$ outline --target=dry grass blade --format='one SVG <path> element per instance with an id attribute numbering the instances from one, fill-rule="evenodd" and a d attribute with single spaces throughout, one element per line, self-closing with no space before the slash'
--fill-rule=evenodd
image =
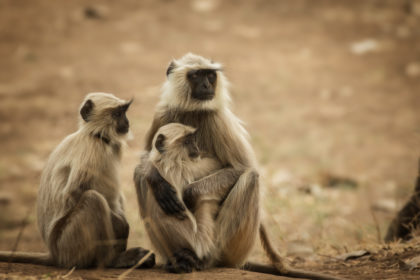
<path id="1" fill-rule="evenodd" d="M 118 280 L 122 280 L 123 279 L 130 273 L 135 269 L 137 268 L 145 262 L 152 253 L 150 250 L 143 258 L 138 261 L 138 263 L 129 269 L 127 270 L 118 277 Z"/>
<path id="2" fill-rule="evenodd" d="M 13 255 L 16 251 L 19 243 L 21 239 L 23 232 L 27 224 L 28 218 L 31 212 L 32 212 L 31 209 L 28 209 L 27 213 L 22 221 L 19 231 L 19 232 L 16 238 L 15 243 L 12 250 L 12 254 L 10 255 L 10 259 L 6 273 L 7 274 L 8 274 L 11 268 L 12 263 L 11 260 Z"/>
<path id="3" fill-rule="evenodd" d="M 69 272 L 62 276 L 63 279 L 64 277 L 64 279 L 68 277 L 75 271 L 76 267 L 74 267 L 70 269 Z"/>

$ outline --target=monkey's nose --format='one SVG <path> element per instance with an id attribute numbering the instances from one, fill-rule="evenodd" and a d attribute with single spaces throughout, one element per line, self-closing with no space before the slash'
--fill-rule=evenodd
<path id="1" fill-rule="evenodd" d="M 189 153 L 189 157 L 193 159 L 198 157 L 199 155 L 198 151 L 192 151 Z"/>

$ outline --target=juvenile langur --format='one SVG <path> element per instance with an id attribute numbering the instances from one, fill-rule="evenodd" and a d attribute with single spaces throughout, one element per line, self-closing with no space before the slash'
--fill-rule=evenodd
<path id="1" fill-rule="evenodd" d="M 119 185 L 118 172 L 118 166 L 121 156 L 121 148 L 129 131 L 129 122 L 126 116 L 126 112 L 131 103 L 106 93 L 92 93 L 87 95 L 80 109 L 80 118 L 79 129 L 74 133 L 66 137 L 52 153 L 42 173 L 38 196 L 37 208 L 38 225 L 43 239 L 48 247 L 49 253 L 0 252 L 0 261 L 8 261 L 51 265 L 68 268 L 72 267 L 83 268 L 96 266 L 103 267 L 129 267 L 134 265 L 149 252 L 139 247 L 126 250 L 129 227 L 124 215 L 124 199 Z M 154 265 L 154 255 L 150 255 L 144 263 L 142 267 L 150 267 Z"/>
<path id="2" fill-rule="evenodd" d="M 391 242 L 396 240 L 401 239 L 405 241 L 410 240 L 414 236 L 420 232 L 420 159 L 419 162 L 419 168 L 416 182 L 414 192 L 411 197 L 398 213 L 389 226 L 385 239 L 386 242 Z"/>
<path id="3" fill-rule="evenodd" d="M 194 209 L 185 211 L 188 219 L 179 219 L 164 212 L 156 201 L 149 188 L 153 187 L 148 185 L 147 193 L 144 201 L 138 201 L 142 206 L 141 215 L 145 223 L 148 234 L 153 245 L 166 264 L 166 268 L 171 271 L 185 270 L 192 269 L 187 256 L 189 252 L 195 252 L 197 257 L 194 269 L 200 269 L 210 265 L 200 260 L 211 260 L 215 254 L 215 248 L 214 218 L 217 213 L 220 202 L 227 193 L 227 189 L 213 189 L 207 193 L 197 197 Z M 170 123 L 159 128 L 153 140 L 152 151 L 144 153 L 145 168 L 154 167 L 164 179 L 174 186 L 177 195 L 182 204 L 182 193 L 185 187 L 194 181 L 208 175 L 221 168 L 220 164 L 216 159 L 200 154 L 194 136 L 195 128 L 177 123 Z M 231 176 L 229 189 L 239 177 Z"/>
<path id="4" fill-rule="evenodd" d="M 259 189 L 259 177 L 256 171 L 256 159 L 248 139 L 248 134 L 241 122 L 230 110 L 230 98 L 227 81 L 223 73 L 221 64 L 193 54 L 188 54 L 178 60 L 172 61 L 167 70 L 167 80 L 164 84 L 161 98 L 156 110 L 153 122 L 146 136 L 145 151 L 151 151 L 154 137 L 159 128 L 169 123 L 177 122 L 197 128 L 194 134 L 199 149 L 217 160 L 222 168 L 203 178 L 193 182 L 185 188 L 183 196 L 185 202 L 198 202 L 198 197 L 214 189 L 227 189 L 229 180 L 239 172 L 240 175 L 228 192 L 219 208 L 215 223 L 215 245 L 217 254 L 212 255 L 210 259 L 199 259 L 196 252 L 189 250 L 182 250 L 174 253 L 174 271 L 187 272 L 200 267 L 200 262 L 208 262 L 215 266 L 242 267 L 254 271 L 309 278 L 330 279 L 327 276 L 288 269 L 283 264 L 280 256 L 272 245 L 260 220 Z M 145 168 L 144 158 L 136 169 L 134 177 L 140 206 L 147 200 L 145 193 L 149 186 L 157 202 L 165 213 L 181 219 L 186 217 L 184 205 L 177 197 L 173 186 L 159 174 L 155 167 Z M 259 233 L 265 250 L 275 268 L 257 264 L 245 263 L 254 245 Z"/>

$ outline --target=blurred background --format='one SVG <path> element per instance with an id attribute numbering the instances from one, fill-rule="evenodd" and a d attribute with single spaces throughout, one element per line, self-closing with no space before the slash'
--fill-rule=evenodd
<path id="1" fill-rule="evenodd" d="M 262 201 L 271 233 L 283 255 L 295 261 L 314 260 L 323 255 L 338 254 L 381 242 L 390 220 L 411 194 L 417 174 L 420 142 L 420 2 L 415 0 L 293 1 L 150 0 L 98 1 L 0 0 L 0 250 L 12 250 L 22 224 L 26 225 L 17 248 L 21 250 L 45 251 L 37 228 L 35 206 L 40 174 L 49 154 L 64 137 L 77 129 L 78 108 L 85 95 L 93 91 L 111 92 L 122 98 L 136 98 L 128 114 L 134 136 L 124 153 L 121 169 L 123 190 L 127 198 L 127 216 L 131 226 L 130 245 L 150 247 L 138 214 L 132 175 L 157 103 L 167 67 L 171 59 L 193 52 L 223 63 L 226 75 L 232 83 L 233 111 L 244 120 L 260 163 L 265 195 Z M 262 258 L 261 248 L 257 247 L 253 258 Z"/>

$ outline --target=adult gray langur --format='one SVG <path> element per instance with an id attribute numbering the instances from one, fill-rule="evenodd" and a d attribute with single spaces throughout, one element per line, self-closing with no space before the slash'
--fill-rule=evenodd
<path id="1" fill-rule="evenodd" d="M 196 251 L 186 248 L 173 253 L 169 271 L 184 272 L 201 269 L 206 262 L 214 266 L 237 267 L 259 272 L 317 279 L 334 279 L 329 276 L 286 268 L 267 235 L 267 231 L 260 218 L 260 192 L 256 158 L 249 142 L 248 135 L 241 122 L 230 110 L 230 98 L 227 80 L 223 73 L 221 64 L 212 61 L 203 57 L 189 53 L 177 60 L 172 61 L 167 70 L 167 80 L 164 84 L 160 101 L 157 106 L 153 122 L 146 136 L 145 152 L 150 152 L 157 131 L 166 124 L 176 122 L 196 128 L 194 135 L 199 150 L 217 160 L 221 168 L 211 174 L 189 184 L 183 191 L 183 200 L 190 209 L 194 209 L 199 197 L 214 189 L 221 189 L 229 187 L 227 192 L 221 201 L 215 220 L 215 241 L 216 253 L 199 258 Z M 158 170 L 143 159 L 135 171 L 134 177 L 140 208 L 145 200 L 149 186 L 157 203 L 166 214 L 182 219 L 186 218 L 186 208 L 176 194 L 174 187 L 160 174 Z M 273 266 L 268 266 L 246 262 L 258 235 Z M 239 173 L 238 179 L 231 185 L 229 181 Z"/>
<path id="2" fill-rule="evenodd" d="M 153 246 L 166 263 L 166 269 L 173 272 L 186 272 L 192 270 L 194 266 L 201 268 L 209 267 L 216 258 L 218 251 L 215 245 L 215 218 L 219 208 L 219 204 L 225 196 L 230 186 L 234 184 L 240 174 L 232 176 L 223 188 L 211 188 L 199 195 L 191 208 L 186 210 L 188 219 L 179 219 L 174 216 L 165 214 L 155 199 L 148 183 L 144 193 L 141 197 L 146 199 L 139 201 L 141 215 Z M 152 150 L 143 154 L 142 161 L 148 163 L 141 165 L 146 168 L 156 168 L 161 176 L 175 188 L 178 198 L 182 202 L 182 192 L 189 184 L 222 168 L 216 159 L 202 154 L 197 146 L 194 135 L 195 128 L 178 123 L 171 123 L 160 127 L 154 138 Z M 142 173 L 149 174 L 149 170 L 143 170 Z M 188 263 L 190 257 L 195 263 Z M 183 263 L 180 258 L 185 258 Z"/>
<path id="3" fill-rule="evenodd" d="M 120 99 L 111 94 L 101 93 L 92 93 L 87 95 L 80 108 L 80 120 L 79 129 L 74 133 L 66 137 L 51 154 L 41 176 L 37 205 L 37 215 L 39 229 L 50 253 L 10 252 L 0 252 L 0 261 L 7 261 L 39 264 L 70 268 L 75 267 L 79 268 L 96 267 L 114 267 L 118 268 L 131 267 L 137 263 L 150 252 L 139 247 L 126 250 L 129 231 L 129 226 L 125 218 L 124 209 L 124 199 L 119 185 L 118 167 L 121 157 L 122 147 L 129 129 L 129 122 L 126 116 L 126 112 L 132 102 Z M 154 255 L 150 255 L 143 263 L 143 267 L 152 267 L 155 262 Z"/>

